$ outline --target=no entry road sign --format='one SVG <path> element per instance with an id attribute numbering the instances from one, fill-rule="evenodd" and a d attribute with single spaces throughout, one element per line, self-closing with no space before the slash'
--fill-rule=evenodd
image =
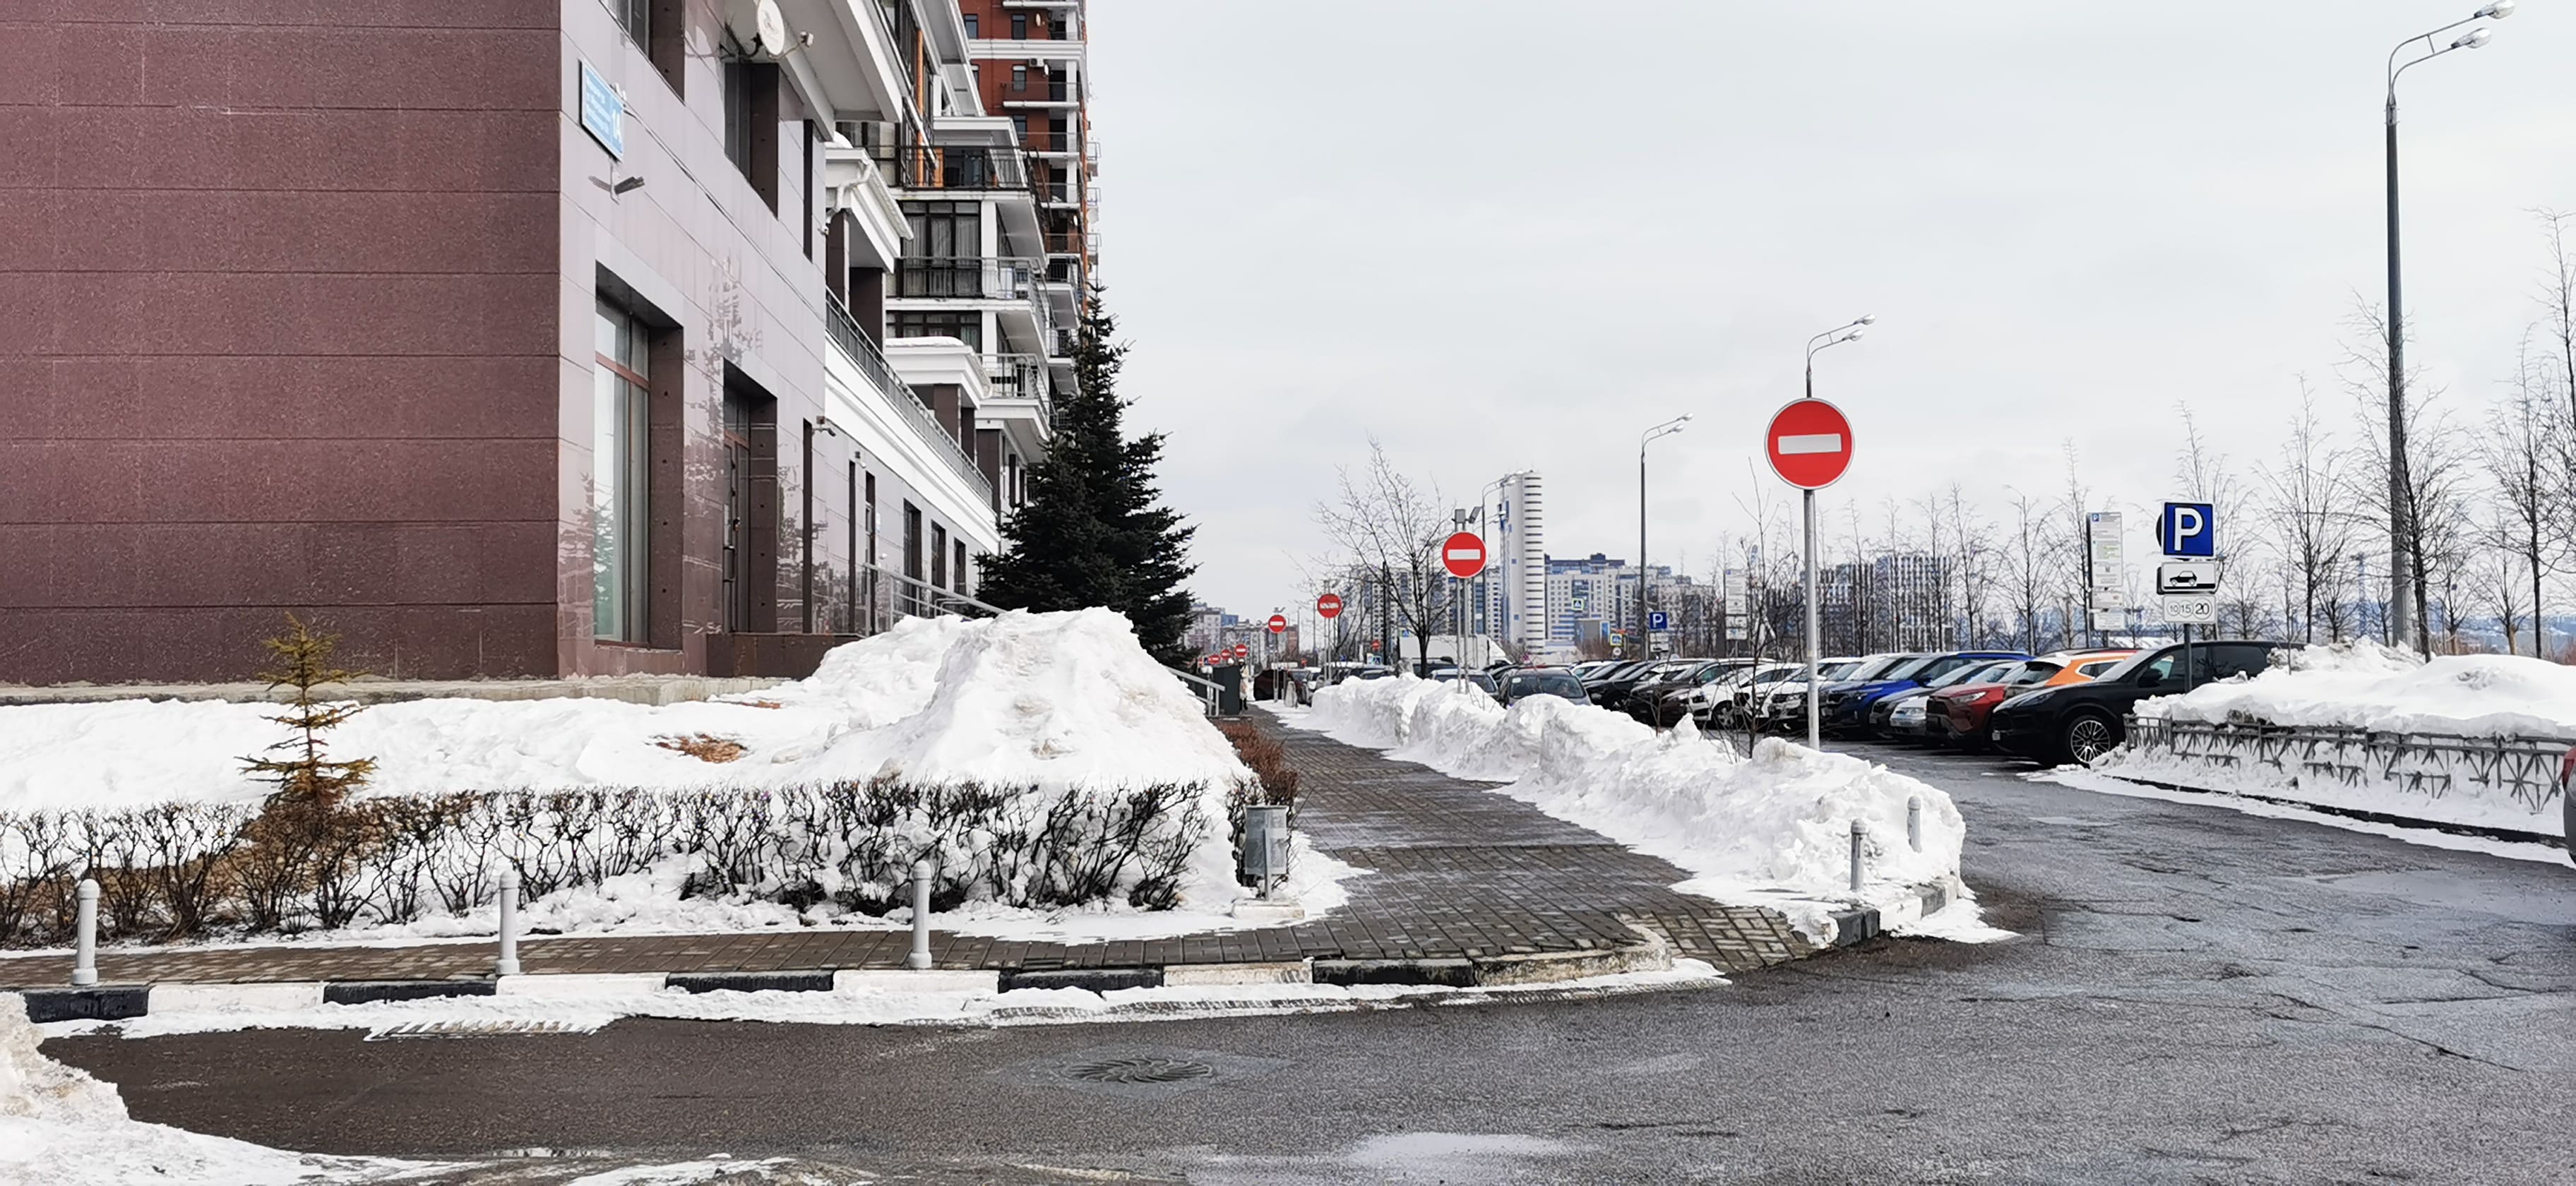
<path id="1" fill-rule="evenodd" d="M 1336 618 L 1343 610 L 1343 601 L 1336 594 L 1324 593 L 1317 599 L 1316 608 L 1319 615 L 1326 619 Z"/>
<path id="2" fill-rule="evenodd" d="M 1853 445 L 1851 429 L 1843 414 L 1831 404 L 1817 399 L 1801 399 L 1785 406 L 1775 415 L 1766 434 L 1766 448 L 1773 470 L 1792 486 L 1812 490 L 1829 486 L 1843 475 L 1851 460 Z"/>
<path id="3" fill-rule="evenodd" d="M 1268 619 L 1267 628 L 1273 634 L 1283 634 L 1288 627 L 1288 623 L 1285 617 L 1279 614 L 1274 614 Z"/>
<path id="4" fill-rule="evenodd" d="M 1447 538 L 1442 545 L 1442 560 L 1449 574 L 1459 579 L 1470 579 L 1480 574 L 1484 569 L 1486 561 L 1483 541 L 1475 533 L 1460 531 Z"/>
<path id="5" fill-rule="evenodd" d="M 1251 650 L 1247 643 L 1238 643 L 1232 649 L 1232 654 L 1235 659 L 1240 660 L 1247 658 Z"/>

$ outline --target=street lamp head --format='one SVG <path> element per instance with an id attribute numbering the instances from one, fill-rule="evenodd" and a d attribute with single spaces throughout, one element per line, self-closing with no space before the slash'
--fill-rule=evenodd
<path id="1" fill-rule="evenodd" d="M 2451 49 L 2465 48 L 2474 49 L 2483 47 L 2491 40 L 2492 34 L 2490 29 L 2481 27 L 2463 35 L 2452 43 Z"/>
<path id="2" fill-rule="evenodd" d="M 1844 336 L 1842 340 L 1847 341 L 1857 340 L 1863 336 L 1865 328 L 1856 326 L 1847 332 Z"/>
<path id="3" fill-rule="evenodd" d="M 1874 315 L 1865 315 L 1858 319 L 1856 324 L 1864 326 L 1874 324 L 1875 320 Z"/>
<path id="4" fill-rule="evenodd" d="M 2475 12 L 2475 17 L 2493 19 L 2502 19 L 2508 17 L 2516 10 L 2516 0 L 2495 0 Z"/>

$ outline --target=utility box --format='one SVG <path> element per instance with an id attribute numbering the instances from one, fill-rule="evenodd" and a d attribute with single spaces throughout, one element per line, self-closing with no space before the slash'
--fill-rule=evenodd
<path id="1" fill-rule="evenodd" d="M 1283 805 L 1254 805 L 1245 808 L 1244 834 L 1239 859 L 1240 878 L 1264 898 L 1270 897 L 1275 889 L 1287 881 L 1291 856 L 1291 837 L 1288 806 Z"/>

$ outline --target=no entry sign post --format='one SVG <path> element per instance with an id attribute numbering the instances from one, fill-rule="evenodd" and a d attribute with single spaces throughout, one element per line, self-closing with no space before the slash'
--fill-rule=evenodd
<path id="1" fill-rule="evenodd" d="M 1457 530 L 1442 543 L 1441 554 L 1443 565 L 1453 580 L 1454 654 L 1452 660 L 1459 680 L 1463 681 L 1465 674 L 1465 609 L 1462 589 L 1465 582 L 1481 574 L 1486 566 L 1485 545 L 1481 538 L 1472 531 Z M 1467 516 L 1463 510 L 1455 513 L 1456 521 L 1463 525 Z"/>
<path id="2" fill-rule="evenodd" d="M 1808 395 L 1776 412 L 1766 433 L 1766 451 L 1773 469 L 1783 480 L 1802 490 L 1804 525 L 1803 567 L 1806 596 L 1805 618 L 1806 678 L 1808 740 L 1811 748 L 1821 748 L 1818 675 L 1820 617 L 1817 563 L 1817 531 L 1815 491 L 1838 480 L 1849 466 L 1853 445 L 1851 427 L 1837 407 Z"/>

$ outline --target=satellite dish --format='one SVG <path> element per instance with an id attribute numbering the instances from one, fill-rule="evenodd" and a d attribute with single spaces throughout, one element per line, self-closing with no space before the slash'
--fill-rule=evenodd
<path id="1" fill-rule="evenodd" d="M 761 57 L 774 58 L 785 54 L 790 46 L 784 15 L 775 0 L 733 0 L 728 15 L 728 25 L 738 41 Z"/>

